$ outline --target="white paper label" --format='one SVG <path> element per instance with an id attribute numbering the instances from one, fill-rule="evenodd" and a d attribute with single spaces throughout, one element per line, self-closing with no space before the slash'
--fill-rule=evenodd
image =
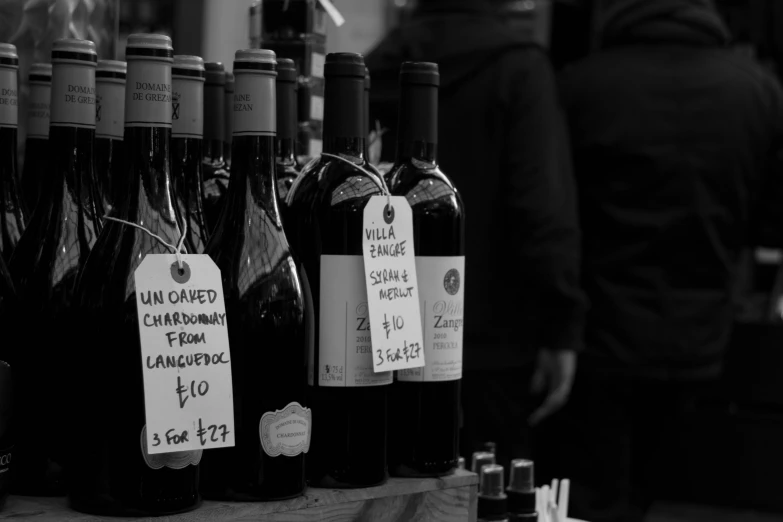
<path id="1" fill-rule="evenodd" d="M 28 109 L 28 122 L 27 137 L 42 139 L 48 139 L 50 119 L 50 110 L 51 82 L 39 82 L 35 81 L 30 83 L 30 93 Z"/>
<path id="2" fill-rule="evenodd" d="M 364 277 L 364 262 L 362 256 L 348 256 L 322 255 L 320 262 L 320 279 L 319 336 L 317 379 L 320 386 L 343 387 L 371 386 L 391 384 L 394 375 L 391 371 L 377 373 L 373 371 L 373 356 L 367 300 L 367 290 Z"/>
<path id="3" fill-rule="evenodd" d="M 183 255 L 184 271 L 180 275 L 176 256 L 172 254 L 148 254 L 134 272 L 143 375 L 147 432 L 147 450 L 150 455 L 180 451 L 234 446 L 234 426 L 231 370 L 225 307 L 220 271 L 208 255 Z"/>
<path id="4" fill-rule="evenodd" d="M 465 260 L 464 256 L 427 257 L 417 256 L 416 262 L 424 341 L 424 350 L 426 363 L 425 367 L 402 370 L 398 372 L 398 381 L 434 382 L 456 380 L 462 377 L 464 294 L 464 274 Z"/>
<path id="5" fill-rule="evenodd" d="M 309 157 L 314 158 L 321 155 L 323 143 L 322 140 L 318 139 L 309 139 L 309 145 L 308 149 Z"/>
<path id="6" fill-rule="evenodd" d="M 259 424 L 259 434 L 262 446 L 266 454 L 271 457 L 284 456 L 296 456 L 309 451 L 311 434 L 312 414 L 311 409 L 302 407 L 298 402 L 291 402 L 284 409 L 265 413 L 262 417 Z"/>
<path id="7" fill-rule="evenodd" d="M 147 450 L 147 434 L 146 425 L 142 429 L 140 440 L 141 452 L 146 465 L 153 470 L 157 470 L 166 467 L 170 469 L 182 469 L 190 465 L 195 466 L 199 464 L 203 454 L 203 450 L 198 450 L 176 451 L 168 453 L 164 453 L 150 454 Z"/>
<path id="8" fill-rule="evenodd" d="M 172 115 L 172 136 L 182 138 L 196 138 L 201 139 L 203 135 L 203 124 L 204 82 L 203 78 L 197 78 L 173 76 Z"/>
<path id="9" fill-rule="evenodd" d="M 91 65 L 75 63 L 55 64 L 52 76 L 50 126 L 67 126 L 89 128 L 94 128 L 96 123 L 95 92 L 95 64 Z"/>
<path id="10" fill-rule="evenodd" d="M 0 127 L 18 127 L 18 97 L 17 70 L 15 69 L 0 67 Z"/>
<path id="11" fill-rule="evenodd" d="M 101 78 L 96 80 L 96 88 L 97 92 L 96 103 L 96 137 L 123 140 L 124 134 L 125 86 L 125 80 L 112 78 Z"/>
<path id="12" fill-rule="evenodd" d="M 372 340 L 373 355 L 372 361 L 376 372 L 419 367 L 425 365 L 415 257 L 413 247 L 413 234 L 412 211 L 406 199 L 401 196 L 372 196 L 365 207 L 363 221 L 363 253 Z"/>
<path id="13" fill-rule="evenodd" d="M 324 98 L 320 96 L 311 96 L 310 119 L 312 120 L 321 121 L 323 120 L 324 104 Z"/>
<path id="14" fill-rule="evenodd" d="M 126 90 L 129 91 L 125 99 L 125 127 L 171 127 L 172 80 L 170 63 L 161 61 L 160 62 L 139 60 L 130 60 L 127 65 L 127 79 Z"/>
<path id="15" fill-rule="evenodd" d="M 324 76 L 325 55 L 318 53 L 311 53 L 311 76 L 317 78 L 323 78 Z"/>
<path id="16" fill-rule="evenodd" d="M 274 136 L 276 132 L 276 92 L 275 77 L 269 74 L 254 73 L 247 71 L 237 71 L 235 82 L 235 90 L 233 94 L 233 120 L 231 124 L 233 128 L 233 135 L 238 136 Z"/>

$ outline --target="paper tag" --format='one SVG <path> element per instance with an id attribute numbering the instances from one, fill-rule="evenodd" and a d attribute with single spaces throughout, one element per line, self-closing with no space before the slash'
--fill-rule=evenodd
<path id="1" fill-rule="evenodd" d="M 271 457 L 284 456 L 292 457 L 309 451 L 311 436 L 312 413 L 309 408 L 305 408 L 296 402 L 291 402 L 284 409 L 264 413 L 259 423 L 259 435 L 264 452 Z"/>
<path id="2" fill-rule="evenodd" d="M 465 256 L 416 256 L 417 275 L 420 283 L 419 287 L 423 326 L 424 349 L 426 362 L 424 367 L 399 371 L 397 375 L 398 381 L 437 382 L 461 379 L 462 375 L 464 292 L 464 278 Z"/>
<path id="3" fill-rule="evenodd" d="M 415 257 L 413 247 L 412 211 L 406 199 L 400 196 L 372 196 L 365 207 L 363 221 L 363 249 L 365 280 L 367 289 L 373 355 L 372 359 L 374 371 L 378 372 L 420 367 L 425 365 Z"/>
<path id="4" fill-rule="evenodd" d="M 220 271 L 208 255 L 183 255 L 183 271 L 179 270 L 176 256 L 172 254 L 148 254 L 135 271 L 135 281 L 144 386 L 148 454 L 154 454 L 234 446 L 233 393 L 226 315 Z"/>

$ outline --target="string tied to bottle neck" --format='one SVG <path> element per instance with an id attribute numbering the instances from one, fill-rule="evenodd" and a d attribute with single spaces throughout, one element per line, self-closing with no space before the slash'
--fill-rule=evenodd
<path id="1" fill-rule="evenodd" d="M 184 243 L 188 230 L 188 224 L 187 220 L 183 220 L 183 230 L 181 236 L 177 245 L 173 245 L 164 240 L 163 238 L 144 227 L 135 223 L 105 215 L 104 214 L 103 219 L 117 222 L 121 224 L 131 226 L 141 230 L 160 242 L 160 243 L 169 248 L 176 257 L 179 270 L 184 271 L 182 255 L 188 253 Z"/>
<path id="2" fill-rule="evenodd" d="M 385 209 L 386 219 L 390 218 L 393 214 L 393 209 L 391 201 L 391 195 L 383 176 L 379 173 L 373 173 L 345 158 L 339 155 L 322 152 L 320 156 L 324 156 L 336 159 L 345 163 L 360 171 L 369 177 L 373 182 L 376 178 L 380 179 L 380 183 L 379 187 L 386 197 L 387 199 L 387 205 Z"/>

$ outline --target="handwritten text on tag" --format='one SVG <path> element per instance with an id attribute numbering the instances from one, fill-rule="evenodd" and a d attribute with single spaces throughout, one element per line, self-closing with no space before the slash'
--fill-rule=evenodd
<path id="1" fill-rule="evenodd" d="M 136 293 L 145 399 L 147 447 L 150 454 L 234 446 L 234 429 L 231 369 L 225 306 L 220 271 L 208 255 L 182 255 L 184 269 L 180 270 L 174 254 L 148 254 L 135 272 Z"/>
<path id="2" fill-rule="evenodd" d="M 379 372 L 420 367 L 425 364 L 423 347 L 421 319 L 413 242 L 412 211 L 405 197 L 373 196 L 364 208 L 363 229 L 363 252 L 372 341 L 374 371 Z"/>

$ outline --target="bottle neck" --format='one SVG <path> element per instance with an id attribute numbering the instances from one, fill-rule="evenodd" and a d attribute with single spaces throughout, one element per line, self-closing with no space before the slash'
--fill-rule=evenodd
<path id="1" fill-rule="evenodd" d="M 0 197 L 9 198 L 16 192 L 17 174 L 17 129 L 14 127 L 0 127 L 0 190 L 2 190 Z"/>
<path id="2" fill-rule="evenodd" d="M 277 162 L 288 165 L 295 164 L 295 148 L 297 132 L 297 107 L 296 86 L 295 82 L 287 81 L 277 81 Z"/>
<path id="3" fill-rule="evenodd" d="M 364 160 L 366 144 L 364 117 L 364 77 L 331 77 L 326 80 L 325 91 L 324 124 L 323 150 L 328 153 L 349 155 Z"/>
<path id="4" fill-rule="evenodd" d="M 279 214 L 277 206 L 277 188 L 275 182 L 276 171 L 275 150 L 275 138 L 271 136 L 235 136 L 233 144 L 237 153 L 236 158 L 232 166 L 231 177 L 228 192 L 228 205 L 236 210 L 244 209 L 244 213 L 255 213 L 257 209 L 261 209 L 265 212 L 275 216 L 275 221 L 279 221 Z"/>
<path id="5" fill-rule="evenodd" d="M 295 138 L 282 138 L 278 137 L 276 144 L 276 159 L 278 163 L 285 165 L 296 165 L 295 146 Z"/>
<path id="6" fill-rule="evenodd" d="M 398 123 L 397 158 L 397 163 L 413 160 L 424 162 L 434 166 L 437 162 L 438 118 L 438 90 L 436 86 L 415 84 L 402 84 L 400 94 L 400 106 Z"/>
<path id="7" fill-rule="evenodd" d="M 207 162 L 215 164 L 222 164 L 224 160 L 224 143 L 226 140 L 226 135 L 224 111 L 224 85 L 213 83 L 207 83 L 204 87 L 204 124 L 203 128 L 204 150 L 204 157 Z"/>

